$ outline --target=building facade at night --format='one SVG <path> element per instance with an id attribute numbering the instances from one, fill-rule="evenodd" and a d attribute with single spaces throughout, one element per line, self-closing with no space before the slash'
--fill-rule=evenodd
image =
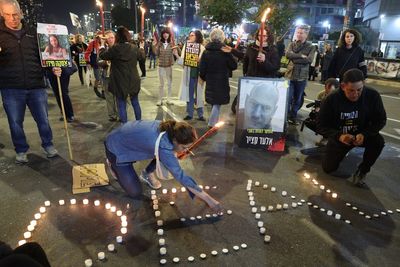
<path id="1" fill-rule="evenodd" d="M 24 15 L 24 20 L 30 25 L 36 27 L 36 26 L 38 22 L 42 23 L 46 22 L 43 9 L 44 5 L 44 1 L 42 0 L 20 0 L 17 2 L 19 2 L 21 9 Z"/>

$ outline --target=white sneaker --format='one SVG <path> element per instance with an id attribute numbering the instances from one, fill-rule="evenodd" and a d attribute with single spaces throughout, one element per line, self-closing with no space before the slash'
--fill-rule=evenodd
<path id="1" fill-rule="evenodd" d="M 160 181 L 155 177 L 154 173 L 147 173 L 144 169 L 139 177 L 143 182 L 147 183 L 150 187 L 154 189 L 158 189 L 162 186 Z"/>
<path id="2" fill-rule="evenodd" d="M 58 151 L 53 147 L 55 146 L 48 146 L 50 147 L 44 148 L 45 155 L 46 153 L 47 158 L 52 158 L 58 156 Z"/>
<path id="3" fill-rule="evenodd" d="M 156 104 L 157 106 L 161 106 L 163 104 L 162 101 L 158 101 Z"/>
<path id="4" fill-rule="evenodd" d="M 28 161 L 27 154 L 24 152 L 19 152 L 21 153 L 17 153 L 16 156 L 15 163 L 18 164 L 23 164 L 28 163 Z"/>

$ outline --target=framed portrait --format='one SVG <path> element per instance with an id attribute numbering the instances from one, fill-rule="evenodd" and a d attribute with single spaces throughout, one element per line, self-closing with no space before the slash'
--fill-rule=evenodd
<path id="1" fill-rule="evenodd" d="M 287 80 L 281 79 L 276 79 L 253 77 L 243 77 L 239 79 L 238 102 L 238 106 L 236 116 L 235 143 L 242 147 L 260 148 L 271 151 L 283 151 L 285 146 L 285 138 L 288 95 L 288 89 L 289 85 Z"/>
<path id="2" fill-rule="evenodd" d="M 70 49 L 69 38 L 67 27 L 63 25 L 38 23 L 37 28 L 38 40 L 39 52 L 41 60 L 42 67 L 66 67 L 71 66 L 72 62 L 71 61 Z"/>

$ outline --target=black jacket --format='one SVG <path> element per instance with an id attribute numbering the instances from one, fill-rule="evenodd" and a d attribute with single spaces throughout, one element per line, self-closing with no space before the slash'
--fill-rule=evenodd
<path id="1" fill-rule="evenodd" d="M 278 71 L 280 68 L 280 64 L 278 52 L 277 48 L 274 46 L 268 46 L 263 48 L 263 52 L 265 55 L 265 60 L 262 64 L 257 61 L 259 47 L 255 43 L 254 45 L 249 46 L 246 52 L 243 62 L 243 72 L 244 76 L 255 77 L 261 77 L 274 78 L 278 76 Z"/>
<path id="2" fill-rule="evenodd" d="M 127 98 L 129 94 L 130 96 L 134 96 L 138 94 L 140 90 L 140 79 L 137 68 L 137 62 L 145 57 L 143 49 L 139 49 L 136 45 L 131 44 L 127 42 L 128 43 L 118 43 L 106 50 L 104 49 L 100 51 L 99 57 L 104 60 L 108 60 L 111 61 L 111 67 L 109 89 L 112 93 L 118 97 L 123 98 Z"/>
<path id="3" fill-rule="evenodd" d="M 44 71 L 41 66 L 36 30 L 32 28 L 28 28 L 24 23 L 20 37 L 12 30 L 8 29 L 5 25 L 3 19 L 0 19 L 0 89 L 37 89 L 45 87 L 44 80 Z"/>
<path id="4" fill-rule="evenodd" d="M 328 70 L 328 78 L 339 78 L 342 80 L 343 75 L 347 70 L 351 69 L 356 68 L 360 69 L 363 73 L 365 78 L 367 77 L 367 71 L 366 64 L 364 58 L 364 51 L 358 46 L 354 46 L 349 49 L 342 47 L 337 48 L 330 63 Z"/>
<path id="5" fill-rule="evenodd" d="M 328 71 L 328 69 L 333 57 L 333 52 L 331 51 L 329 51 L 325 53 L 321 58 L 321 71 Z"/>
<path id="6" fill-rule="evenodd" d="M 229 94 L 230 90 L 229 83 L 229 72 L 237 68 L 237 62 L 233 57 L 231 53 L 226 53 L 221 50 L 223 44 L 218 42 L 211 42 L 206 46 L 206 50 L 203 54 L 200 63 L 199 74 L 202 80 L 206 81 L 206 91 L 205 89 L 206 102 L 212 105 L 217 105 L 228 104 L 230 100 L 230 96 Z"/>
<path id="7" fill-rule="evenodd" d="M 348 133 L 354 135 L 361 133 L 366 137 L 377 135 L 381 129 L 386 125 L 386 114 L 381 97 L 377 91 L 371 88 L 365 87 L 360 97 L 356 102 L 352 102 L 347 99 L 344 93 L 341 89 L 335 91 L 328 95 L 326 99 L 322 103 L 318 117 L 317 128 L 317 132 L 323 136 L 338 139 L 341 134 Z"/>

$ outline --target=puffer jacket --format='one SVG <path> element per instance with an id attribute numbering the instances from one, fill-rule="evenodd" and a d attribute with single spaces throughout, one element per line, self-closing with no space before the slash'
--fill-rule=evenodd
<path id="1" fill-rule="evenodd" d="M 39 89 L 45 87 L 44 78 L 44 71 L 41 65 L 36 30 L 27 26 L 23 23 L 22 31 L 20 36 L 13 31 L 5 26 L 3 19 L 0 19 L 0 89 Z"/>

